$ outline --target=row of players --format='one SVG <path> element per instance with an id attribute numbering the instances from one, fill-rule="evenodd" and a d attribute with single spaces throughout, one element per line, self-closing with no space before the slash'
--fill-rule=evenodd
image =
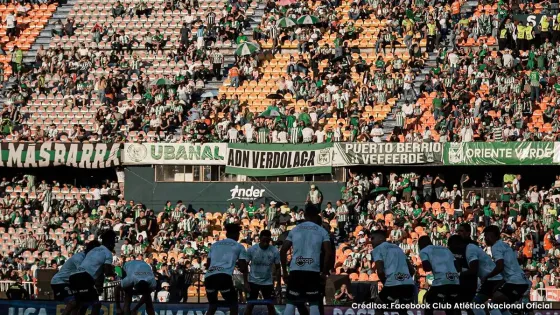
<path id="1" fill-rule="evenodd" d="M 297 307 L 300 314 L 324 315 L 323 304 L 325 280 L 332 268 L 333 254 L 333 245 L 327 230 L 321 226 L 322 219 L 317 208 L 310 206 L 305 209 L 305 221 L 290 231 L 280 250 L 270 245 L 271 233 L 267 229 L 260 233 L 260 243 L 251 247 L 247 250 L 239 243 L 240 225 L 226 225 L 226 239 L 214 243 L 211 247 L 207 261 L 207 271 L 205 275 L 205 285 L 209 304 L 208 315 L 214 315 L 218 306 L 218 292 L 220 292 L 232 315 L 238 315 L 238 298 L 232 276 L 236 265 L 242 274 L 249 301 L 257 300 L 260 292 L 267 305 L 269 314 L 276 314 L 272 302 L 275 282 L 280 285 L 280 272 L 274 279 L 273 270 L 281 271 L 282 277 L 287 285 L 285 315 L 294 315 Z M 500 229 L 495 226 L 488 226 L 484 231 L 485 242 L 491 248 L 492 258 L 470 237 L 470 225 L 464 224 L 458 230 L 458 234 L 449 238 L 447 247 L 432 245 L 428 236 L 419 237 L 418 243 L 423 270 L 432 272 L 434 279 L 425 297 L 426 304 L 468 302 L 482 304 L 491 299 L 494 304 L 507 304 L 518 303 L 531 285 L 519 265 L 514 250 L 500 239 Z M 72 256 L 52 279 L 51 284 L 56 299 L 66 303 L 65 315 L 84 314 L 92 306 L 92 315 L 100 315 L 99 291 L 105 276 L 114 277 L 113 254 L 116 236 L 113 231 L 107 231 L 101 237 L 101 243 L 95 240 L 88 243 L 84 252 Z M 386 242 L 387 232 L 378 230 L 372 233 L 372 256 L 383 288 L 378 296 L 377 304 L 386 306 L 384 310 L 391 310 L 391 303 L 407 304 L 416 301 L 417 291 L 414 280 L 415 269 L 399 246 Z M 148 315 L 155 315 L 151 294 L 156 289 L 156 280 L 151 266 L 139 259 L 124 263 L 122 279 L 116 293 L 118 313 L 131 314 L 132 296 L 142 296 L 132 311 L 134 315 L 144 304 Z M 489 313 L 509 315 L 509 311 L 494 309 Z M 249 303 L 245 311 L 249 315 L 252 311 L 254 303 Z M 474 315 L 485 314 L 484 309 L 473 309 Z M 123 309 L 120 304 L 121 290 L 125 297 Z M 288 252 L 292 249 L 292 258 L 288 268 Z M 446 310 L 446 314 L 452 314 L 455 310 Z M 430 309 L 425 312 L 431 314 L 434 309 Z M 406 310 L 398 311 L 406 314 Z"/>

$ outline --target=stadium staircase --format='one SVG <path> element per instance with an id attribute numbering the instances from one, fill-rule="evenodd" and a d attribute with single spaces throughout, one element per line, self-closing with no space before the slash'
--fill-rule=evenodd
<path id="1" fill-rule="evenodd" d="M 204 87 L 204 92 L 211 92 L 215 95 L 218 95 L 219 88 L 223 85 L 224 81 L 227 77 L 228 72 L 235 62 L 236 59 L 235 54 L 235 50 L 237 45 L 234 45 L 230 47 L 224 47 L 220 48 L 220 52 L 224 55 L 224 60 L 222 72 L 222 80 L 215 80 L 215 78 L 212 80 L 207 82 Z M 251 19 L 250 22 L 250 27 L 243 31 L 243 35 L 246 36 L 248 41 L 255 42 L 253 38 L 253 32 L 252 30 L 260 24 L 264 13 L 265 4 L 260 2 L 254 10 L 254 14 L 247 15 L 247 18 Z"/>
<path id="2" fill-rule="evenodd" d="M 35 42 L 25 56 L 24 63 L 34 63 L 35 59 L 38 49 L 42 46 L 48 48 L 51 41 L 53 37 L 52 32 L 55 26 L 58 21 L 65 23 L 67 18 L 73 7 L 76 3 L 76 0 L 69 0 L 64 4 L 59 6 L 49 21 L 48 25 L 44 28 L 37 38 Z"/>
<path id="3" fill-rule="evenodd" d="M 414 85 L 415 92 L 419 97 L 420 93 L 420 87 L 426 75 L 430 74 L 432 68 L 435 68 L 437 64 L 436 60 L 438 55 L 434 52 L 428 53 L 428 58 L 425 60 L 424 67 L 420 69 L 415 78 Z M 396 123 L 395 117 L 397 106 L 393 107 L 391 112 L 383 123 L 383 129 L 385 133 L 385 138 L 391 135 Z M 476 9 L 478 5 L 478 1 L 465 1 L 461 7 L 461 15 L 472 16 Z M 449 50 L 451 47 L 451 43 L 448 38 L 444 41 L 445 47 Z M 405 104 L 406 100 L 401 98 L 396 103 L 399 107 Z"/>
<path id="4" fill-rule="evenodd" d="M 219 89 L 219 96 L 224 95 L 228 99 L 232 99 L 236 94 L 242 103 L 246 103 L 248 108 L 255 113 L 260 113 L 266 110 L 270 104 L 270 100 L 265 99 L 261 96 L 276 92 L 278 79 L 286 75 L 286 66 L 290 57 L 298 54 L 296 41 L 285 41 L 281 47 L 281 51 L 273 55 L 270 51 L 273 42 L 264 40 L 259 42 L 266 56 L 258 70 L 262 75 L 260 81 L 244 81 L 240 87 L 236 88 L 232 87 L 229 79 L 224 80 L 224 84 Z M 374 64 L 378 56 L 375 52 L 375 43 L 380 30 L 385 27 L 386 20 L 380 21 L 372 14 L 368 19 L 355 21 L 355 26 L 362 29 L 356 39 L 348 40 L 349 46 L 353 48 L 352 57 L 356 60 L 360 55 L 369 64 Z M 397 99 L 389 99 L 386 104 L 379 104 L 375 106 L 366 106 L 365 112 L 361 115 L 363 119 L 372 116 L 378 121 L 384 121 L 396 103 Z M 349 21 L 348 13 L 353 1 L 346 0 L 336 9 L 340 24 Z M 287 93 L 286 98 L 289 104 L 286 108 L 294 108 L 296 112 L 300 112 L 308 103 L 303 100 L 296 101 L 293 95 Z M 340 119 L 336 117 L 320 119 L 319 124 L 326 126 L 325 128 L 335 128 L 339 123 L 346 124 L 346 119 Z M 328 43 L 330 47 L 334 47 L 335 34 L 325 30 L 322 37 L 318 42 L 320 47 Z M 403 44 L 396 48 L 396 54 L 402 54 L 404 58 L 408 58 L 408 53 Z M 353 71 L 352 76 L 354 83 L 361 83 L 361 76 Z M 320 72 L 328 66 L 328 60 L 323 60 L 318 67 Z M 384 59 L 387 63 L 394 57 L 388 53 Z M 421 47 L 425 47 L 425 40 L 417 38 Z M 392 129 L 389 123 L 385 130 L 387 136 Z M 351 131 L 345 130 L 344 137 L 348 139 Z M 317 2 L 311 5 L 312 12 L 316 7 Z M 356 97 L 351 101 L 357 101 Z"/>
<path id="5" fill-rule="evenodd" d="M 37 50 L 43 44 L 45 48 L 58 46 L 67 51 L 72 49 L 79 43 L 85 43 L 89 49 L 98 49 L 107 53 L 111 51 L 110 43 L 106 39 L 108 35 L 98 44 L 93 41 L 91 30 L 95 24 L 109 26 L 116 32 L 123 30 L 131 37 L 137 37 L 141 43 L 133 46 L 133 51 L 143 63 L 139 72 L 148 76 L 152 80 L 176 73 L 185 67 L 185 62 L 167 62 L 165 55 L 169 51 L 178 48 L 182 23 L 186 11 L 173 11 L 165 10 L 165 0 L 151 0 L 145 1 L 150 9 L 149 17 L 126 16 L 113 18 L 111 10 L 117 0 L 73 0 L 58 8 L 50 21 L 44 21 L 49 26 L 40 32 L 39 40 L 30 45 L 30 51 L 25 56 L 25 62 L 34 63 Z M 54 123 L 59 131 L 65 131 L 75 124 L 82 124 L 86 130 L 92 130 L 94 122 L 93 118 L 98 108 L 103 104 L 98 100 L 94 100 L 91 107 L 86 109 L 67 108 L 63 103 L 63 98 L 61 93 L 44 95 L 40 95 L 33 93 L 27 105 L 22 107 L 21 112 L 28 117 L 26 123 L 34 130 L 35 126 L 47 126 Z M 154 34 L 156 30 L 160 30 L 163 36 L 170 38 L 163 52 L 153 53 L 147 53 L 144 48 L 143 37 L 148 32 Z M 51 36 L 51 32 L 57 20 L 64 20 L 70 17 L 75 18 L 75 29 L 74 36 Z M 222 50 L 225 56 L 224 69 L 224 75 L 234 62 L 235 44 L 223 43 L 213 46 Z M 258 25 L 264 10 L 264 4 L 256 4 L 251 6 L 247 13 L 248 17 L 252 18 L 251 27 Z M 208 8 L 218 5 L 225 0 L 199 0 L 200 8 L 192 13 L 203 19 Z M 196 85 L 202 92 L 215 91 L 222 85 L 222 81 L 212 81 L 205 83 L 197 80 Z M 112 69 L 94 65 L 88 76 L 88 80 L 93 80 L 109 73 Z M 123 88 L 124 99 L 139 100 L 141 96 L 132 94 L 129 88 Z M 248 28 L 243 33 L 252 40 L 252 28 Z M 48 74 L 46 80 L 57 80 L 57 74 Z M 12 86 L 16 83 L 11 81 L 8 85 Z M 132 55 L 125 58 L 131 59 Z"/>
<path id="6" fill-rule="evenodd" d="M 73 5 L 75 4 L 76 0 L 69 0 L 58 5 L 52 15 L 50 15 L 46 23 L 41 29 L 29 47 L 25 47 L 24 59 L 23 60 L 24 64 L 30 65 L 35 62 L 35 58 L 37 51 L 41 45 L 45 45 L 47 48 L 52 36 L 52 31 L 56 22 L 60 21 L 64 22 Z M 0 90 L 0 110 L 5 101 L 5 97 L 8 90 L 16 84 L 14 76 L 5 81 L 3 86 Z M 28 35 L 29 28 L 21 31 L 20 37 Z M 42 18 L 47 18 L 44 14 Z"/>

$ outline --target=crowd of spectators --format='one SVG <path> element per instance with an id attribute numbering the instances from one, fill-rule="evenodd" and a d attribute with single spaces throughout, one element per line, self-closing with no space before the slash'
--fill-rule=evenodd
<path id="1" fill-rule="evenodd" d="M 246 2 L 229 2 L 223 10 L 201 9 L 197 1 L 131 4 L 115 2 L 108 18 L 71 16 L 64 22 L 57 22 L 53 30 L 54 44 L 39 49 L 34 65 L 28 66 L 17 56 L 12 59 L 14 87 L 6 92 L 6 102 L 2 109 L 1 138 L 10 141 L 63 141 L 214 142 L 219 141 L 268 143 L 346 141 L 440 141 L 556 141 L 559 124 L 556 94 L 560 87 L 556 82 L 558 33 L 551 18 L 538 20 L 535 25 L 514 19 L 514 12 L 537 10 L 548 13 L 552 8 L 527 6 L 513 8 L 501 1 L 478 6 L 471 12 L 461 13 L 462 2 L 458 0 L 445 3 L 415 2 L 415 6 L 374 1 L 277 2 L 267 0 L 261 22 L 252 29 L 250 38 L 243 33 L 251 27 L 253 6 Z M 246 86 L 247 82 L 273 83 L 273 99 L 268 100 L 264 109 L 251 106 L 243 90 L 198 98 L 205 82 L 222 79 L 226 73 L 226 85 L 236 88 Z M 175 32 L 163 32 L 154 28 L 130 31 L 113 23 L 158 16 L 170 12 L 188 12 Z M 249 38 L 262 47 L 253 54 L 235 56 L 232 67 L 224 70 L 226 54 Z M 266 67 L 281 59 L 281 73 L 271 78 Z M 53 100 L 54 108 L 29 108 L 41 100 Z M 392 132 L 382 129 L 391 119 Z M 44 120 L 43 113 L 60 113 Z M 13 56 L 21 55 L 15 46 Z M 73 39 L 91 39 L 90 43 Z M 309 22 L 298 22 L 308 16 Z"/>
<path id="2" fill-rule="evenodd" d="M 246 247 L 258 242 L 259 230 L 271 229 L 274 244 L 280 245 L 294 226 L 304 220 L 303 207 L 308 203 L 321 207 L 325 226 L 329 228 L 337 246 L 335 270 L 336 274 L 348 274 L 352 281 L 378 281 L 370 255 L 371 249 L 369 234 L 379 229 L 390 231 L 387 236 L 390 241 L 399 244 L 418 270 L 417 280 L 421 289 L 428 288 L 432 278 L 421 269 L 416 242 L 421 235 L 429 235 L 434 244 L 444 245 L 449 236 L 456 233 L 462 223 L 470 224 L 473 239 L 484 245 L 481 232 L 485 226 L 495 225 L 501 228 L 503 237 L 515 250 L 521 263 L 533 285 L 533 299 L 542 299 L 546 293 L 535 289 L 560 288 L 560 217 L 557 210 L 560 206 L 560 181 L 559 176 L 550 186 L 538 186 L 524 183 L 521 175 L 505 175 L 499 182 L 504 185 L 493 194 L 482 194 L 480 188 L 489 184 L 471 178 L 465 173 L 458 182 L 447 182 L 444 174 L 385 173 L 363 174 L 351 173 L 339 196 L 323 196 L 319 185 L 310 186 L 308 197 L 298 205 L 291 205 L 278 200 L 267 204 L 256 201 L 232 202 L 227 209 L 193 209 L 186 201 L 168 202 L 160 209 L 147 209 L 143 204 L 125 200 L 118 193 L 118 185 L 102 186 L 100 200 L 78 199 L 46 202 L 45 191 L 69 186 L 56 183 L 36 182 L 31 175 L 2 180 L 1 187 L 17 184 L 37 193 L 39 197 L 32 201 L 25 193 L 11 201 L 4 197 L 0 203 L 0 228 L 4 231 L 1 262 L 2 280 L 16 280 L 33 281 L 37 268 L 57 268 L 71 255 L 81 250 L 84 242 L 106 229 L 117 231 L 120 241 L 115 263 L 118 271 L 122 263 L 133 257 L 145 259 L 157 270 L 158 288 L 158 300 L 176 302 L 205 293 L 196 274 L 204 271 L 208 251 L 212 243 L 224 236 L 223 225 L 236 222 L 242 226 L 241 241 Z M 352 300 L 352 294 L 341 287 L 337 294 L 337 303 L 345 303 Z"/>
<path id="3" fill-rule="evenodd" d="M 204 112 L 208 117 L 211 109 L 208 103 L 195 105 L 195 96 L 202 94 L 205 83 L 215 79 L 222 80 L 224 56 L 218 48 L 235 46 L 236 41 L 243 41 L 242 32 L 250 25 L 246 15 L 249 3 L 239 2 L 228 4 L 220 12 L 209 8 L 203 15 L 189 14 L 173 21 L 177 25 L 170 32 L 144 26 L 140 29 L 133 23 L 135 19 L 159 18 L 169 10 L 176 13 L 187 12 L 200 9 L 197 1 L 171 1 L 151 6 L 141 1 L 132 5 L 116 2 L 111 11 L 112 17 L 91 15 L 72 15 L 64 22 L 57 22 L 53 30 L 53 43 L 48 47 L 39 47 L 33 65 L 22 64 L 22 60 L 16 60 L 17 68 L 11 80 L 17 83 L 6 92 L 6 101 L 1 110 L 2 124 L 0 139 L 11 141 L 71 141 L 110 142 L 130 140 L 149 141 L 173 141 L 176 134 L 187 136 L 189 129 L 200 130 L 196 128 L 204 121 Z"/>

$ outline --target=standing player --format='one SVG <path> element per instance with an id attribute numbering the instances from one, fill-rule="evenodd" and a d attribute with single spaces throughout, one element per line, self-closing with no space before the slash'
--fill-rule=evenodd
<path id="1" fill-rule="evenodd" d="M 101 305 L 99 302 L 99 295 L 102 290 L 104 276 L 113 276 L 114 272 L 112 251 L 114 251 L 116 235 L 113 230 L 107 230 L 101 237 L 102 241 L 100 246 L 93 249 L 88 253 L 78 268 L 76 272 L 71 275 L 69 279 L 70 287 L 74 292 L 77 304 L 77 306 L 85 309 L 79 310 L 82 312 L 91 305 L 93 305 L 91 315 L 99 315 Z"/>
<path id="2" fill-rule="evenodd" d="M 386 232 L 382 230 L 377 230 L 372 233 L 372 244 L 373 248 L 371 255 L 374 261 L 378 276 L 383 285 L 382 289 L 378 296 L 379 303 L 387 305 L 389 311 L 391 303 L 399 303 L 401 304 L 412 303 L 414 299 L 415 286 L 412 276 L 415 272 L 413 267 L 408 260 L 401 248 L 394 244 L 386 242 Z M 407 314 L 407 309 L 398 311 L 401 314 Z"/>
<path id="3" fill-rule="evenodd" d="M 305 222 L 298 225 L 290 231 L 287 238 L 283 243 L 280 253 L 284 280 L 287 284 L 287 303 L 284 315 L 295 315 L 295 305 L 300 306 L 306 302 L 310 303 L 310 315 L 319 315 L 320 311 L 319 306 L 321 298 L 321 283 L 325 283 L 322 278 L 327 276 L 329 271 L 330 261 L 333 259 L 329 235 L 326 230 L 315 222 L 318 222 L 319 209 L 312 205 L 307 205 L 305 211 Z M 290 248 L 294 247 L 290 267 L 290 273 L 288 273 L 287 266 L 287 255 Z M 323 270 L 322 274 L 320 263 L 321 250 L 325 251 Z"/>
<path id="4" fill-rule="evenodd" d="M 484 282 L 500 274 L 504 277 L 505 283 L 496 290 L 492 296 L 492 302 L 497 304 L 504 303 L 512 304 L 513 303 L 518 303 L 529 288 L 529 283 L 523 271 L 520 267 L 515 253 L 510 246 L 503 242 L 500 237 L 500 229 L 496 226 L 489 226 L 484 229 L 484 236 L 486 244 L 491 247 L 492 257 L 495 263 L 495 268 L 481 280 Z M 509 311 L 502 311 L 502 314 L 510 314 Z"/>
<path id="5" fill-rule="evenodd" d="M 231 315 L 238 315 L 238 296 L 234 286 L 232 274 L 235 268 L 236 262 L 238 262 L 239 268 L 243 275 L 245 290 L 250 291 L 248 279 L 247 257 L 247 253 L 244 247 L 238 243 L 241 229 L 238 224 L 225 224 L 226 234 L 226 239 L 217 242 L 212 245 L 209 252 L 207 260 L 207 271 L 205 275 L 205 285 L 208 299 L 209 307 L 208 311 L 205 315 L 214 315 L 217 309 L 218 303 L 218 290 L 226 302 L 229 306 Z"/>
<path id="6" fill-rule="evenodd" d="M 250 247 L 247 251 L 247 262 L 250 262 L 249 283 L 250 288 L 249 301 L 257 301 L 260 292 L 264 300 L 268 301 L 267 307 L 269 315 L 275 314 L 275 309 L 273 303 L 274 286 L 272 269 L 275 265 L 276 275 L 276 283 L 278 288 L 281 288 L 280 265 L 280 255 L 278 249 L 274 246 L 270 246 L 272 236 L 270 230 L 262 230 L 259 235 L 260 243 Z M 255 304 L 248 303 L 245 313 L 247 315 L 251 314 Z"/>
<path id="7" fill-rule="evenodd" d="M 461 277 L 465 278 L 472 277 L 476 279 L 484 279 L 494 270 L 496 265 L 490 256 L 481 248 L 475 244 L 466 242 L 460 235 L 452 235 L 448 241 L 448 246 L 452 253 L 465 253 L 465 258 L 468 263 L 468 270 L 461 272 Z M 466 302 L 473 302 L 477 304 L 484 304 L 493 294 L 496 289 L 502 282 L 502 275 L 498 274 L 482 282 L 480 287 L 472 300 Z M 476 309 L 472 311 L 476 314 L 482 312 L 481 314 L 485 314 L 484 310 Z"/>
<path id="8" fill-rule="evenodd" d="M 453 251 L 448 243 L 448 246 L 452 251 L 459 266 L 456 266 L 460 274 L 459 280 L 460 284 L 460 293 L 457 302 L 472 302 L 474 299 L 477 291 L 478 285 L 477 277 L 475 277 L 469 272 L 460 272 L 470 270 L 469 263 L 467 260 L 465 251 L 467 248 L 466 244 L 473 244 L 478 247 L 478 245 L 475 241 L 471 239 L 471 235 L 472 229 L 470 223 L 463 223 L 457 228 L 457 233 L 462 239 L 465 246 L 460 246 L 464 251 Z M 467 312 L 472 313 L 469 309 Z"/>
<path id="9" fill-rule="evenodd" d="M 459 275 L 454 264 L 454 256 L 448 248 L 440 246 L 434 246 L 428 236 L 423 236 L 419 238 L 418 243 L 423 268 L 425 272 L 432 272 L 434 279 L 430 289 L 425 296 L 425 302 L 429 304 L 438 303 L 456 303 L 459 292 Z M 452 314 L 455 312 L 451 309 L 445 309 L 446 314 Z M 430 315 L 433 314 L 433 309 L 429 309 L 425 312 Z"/>
<path id="10" fill-rule="evenodd" d="M 53 291 L 55 300 L 67 304 L 63 313 L 65 315 L 73 313 L 76 309 L 77 304 L 74 298 L 73 292 L 70 288 L 69 279 L 72 274 L 76 272 L 88 253 L 94 248 L 98 247 L 101 245 L 96 239 L 86 244 L 85 250 L 72 256 L 64 263 L 60 269 L 51 280 L 51 287 Z"/>
<path id="11" fill-rule="evenodd" d="M 118 313 L 122 313 L 123 311 L 120 304 L 121 290 L 122 288 L 125 294 L 124 305 L 124 315 L 136 314 L 138 310 L 144 304 L 146 304 L 146 314 L 151 315 L 155 315 L 151 294 L 155 290 L 157 285 L 153 271 L 150 265 L 141 260 L 133 260 L 125 263 L 123 267 L 123 279 L 116 289 L 116 301 Z M 141 295 L 141 298 L 134 308 L 131 313 L 130 307 L 132 302 L 132 297 L 136 295 Z"/>

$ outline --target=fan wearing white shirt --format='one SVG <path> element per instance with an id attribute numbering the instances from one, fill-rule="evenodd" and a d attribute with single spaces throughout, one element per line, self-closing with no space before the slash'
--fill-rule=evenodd
<path id="1" fill-rule="evenodd" d="M 278 132 L 277 137 L 277 142 L 280 143 L 288 143 L 288 133 L 283 129 L 282 129 Z"/>
<path id="2" fill-rule="evenodd" d="M 246 140 L 247 143 L 254 142 L 254 135 L 255 129 L 252 123 L 253 122 L 247 122 L 243 127 L 244 132 Z"/>
<path id="3" fill-rule="evenodd" d="M 323 130 L 323 127 L 319 125 L 318 130 L 315 131 L 315 142 L 318 143 L 324 143 L 326 139 L 326 134 Z"/>
<path id="4" fill-rule="evenodd" d="M 313 130 L 310 126 L 306 126 L 306 127 L 302 129 L 302 133 L 303 143 L 311 143 L 313 140 L 314 131 Z"/>
<path id="5" fill-rule="evenodd" d="M 239 134 L 237 129 L 236 129 L 234 125 L 231 125 L 227 132 L 227 136 L 229 140 L 230 143 L 237 143 L 238 141 L 238 134 Z"/>
<path id="6" fill-rule="evenodd" d="M 370 133 L 370 135 L 373 143 L 374 142 L 378 143 L 382 142 L 381 137 L 383 137 L 384 133 L 382 127 L 381 129 L 378 123 L 375 123 Z"/>

